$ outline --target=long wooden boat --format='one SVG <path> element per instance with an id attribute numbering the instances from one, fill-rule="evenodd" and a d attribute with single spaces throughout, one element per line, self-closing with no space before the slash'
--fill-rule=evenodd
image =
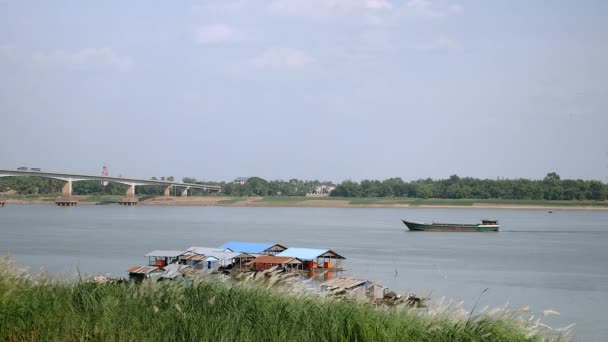
<path id="1" fill-rule="evenodd" d="M 401 220 L 411 231 L 425 231 L 448 232 L 494 232 L 499 230 L 499 224 L 497 220 L 482 220 L 481 224 L 465 224 L 443 223 L 426 223 Z"/>

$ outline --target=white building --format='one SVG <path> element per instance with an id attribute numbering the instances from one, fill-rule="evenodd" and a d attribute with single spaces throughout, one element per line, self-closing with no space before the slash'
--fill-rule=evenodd
<path id="1" fill-rule="evenodd" d="M 242 185 L 246 183 L 247 182 L 249 178 L 247 177 L 237 177 L 233 182 L 233 183 Z"/>

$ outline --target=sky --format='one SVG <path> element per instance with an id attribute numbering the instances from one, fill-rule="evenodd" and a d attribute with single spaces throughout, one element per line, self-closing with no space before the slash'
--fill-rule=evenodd
<path id="1" fill-rule="evenodd" d="M 608 1 L 333 0 L 105 1 L 101 2 L 0 0 L 0 168 L 37 167 L 49 170 L 100 174 L 105 162 L 111 175 L 130 177 L 169 176 L 228 181 L 241 176 L 257 176 L 268 179 L 360 180 L 399 177 L 405 180 L 447 177 L 452 174 L 484 178 L 541 178 L 553 170 L 565 178 L 608 180 L 608 20 Z"/>

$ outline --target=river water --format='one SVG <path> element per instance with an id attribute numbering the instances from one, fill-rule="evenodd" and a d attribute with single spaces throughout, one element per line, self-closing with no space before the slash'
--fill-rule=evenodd
<path id="1" fill-rule="evenodd" d="M 431 294 L 433 298 L 445 297 L 463 301 L 469 310 L 479 300 L 478 307 L 508 305 L 513 309 L 527 305 L 535 315 L 548 308 L 560 312 L 543 320 L 553 327 L 575 323 L 575 341 L 605 341 L 608 337 L 608 211 L 570 211 L 465 209 L 290 208 L 214 207 L 157 207 L 81 206 L 68 208 L 40 205 L 9 205 L 0 209 L 0 254 L 10 253 L 15 260 L 35 271 L 42 268 L 52 273 L 74 274 L 77 266 L 81 273 L 125 276 L 127 267 L 148 262 L 144 254 L 153 249 L 184 249 L 191 246 L 218 246 L 229 240 L 276 242 L 287 246 L 327 248 L 346 256 L 347 275 L 376 281 L 397 292 L 411 291 L 417 294 Z M 407 232 L 401 218 L 413 220 L 474 223 L 483 218 L 500 219 L 501 233 L 441 233 Z"/>

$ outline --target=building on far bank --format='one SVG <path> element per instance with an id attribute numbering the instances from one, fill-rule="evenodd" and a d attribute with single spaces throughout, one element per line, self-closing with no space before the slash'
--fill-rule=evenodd
<path id="1" fill-rule="evenodd" d="M 248 181 L 249 177 L 237 177 L 233 182 L 233 183 L 242 185 L 246 183 Z"/>
<path id="2" fill-rule="evenodd" d="M 319 185 L 314 187 L 313 191 L 310 193 L 306 194 L 306 196 L 311 197 L 320 197 L 329 196 L 329 195 L 336 187 L 337 186 L 332 183 L 322 183 Z"/>

